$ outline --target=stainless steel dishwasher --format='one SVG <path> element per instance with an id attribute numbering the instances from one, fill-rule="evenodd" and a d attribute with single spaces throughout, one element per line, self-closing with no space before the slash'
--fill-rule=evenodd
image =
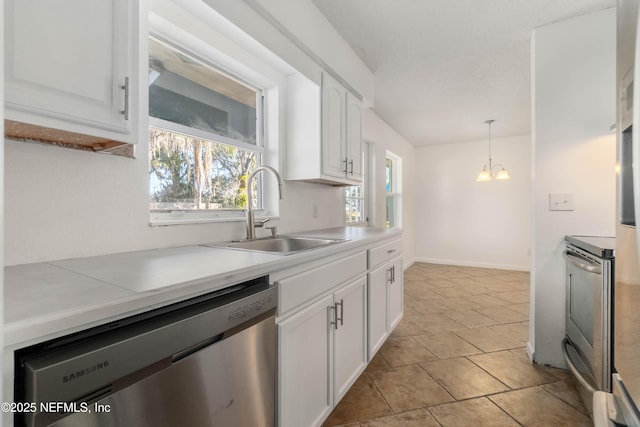
<path id="1" fill-rule="evenodd" d="M 275 426 L 275 405 L 276 331 L 275 326 L 276 288 L 268 284 L 268 277 L 263 277 L 216 292 L 16 352 L 15 402 L 21 402 L 15 417 L 15 426 L 68 426 L 87 427 L 136 426 L 140 427 L 225 426 Z"/>

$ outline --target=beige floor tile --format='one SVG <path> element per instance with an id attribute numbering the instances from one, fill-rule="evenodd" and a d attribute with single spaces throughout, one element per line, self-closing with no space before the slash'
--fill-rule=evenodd
<path id="1" fill-rule="evenodd" d="M 465 358 L 456 358 L 420 364 L 429 374 L 457 400 L 466 399 L 501 392 L 509 389 L 508 387 L 497 380 L 482 369 Z"/>
<path id="2" fill-rule="evenodd" d="M 421 287 L 417 286 L 413 287 L 405 287 L 405 294 L 411 296 L 414 300 L 419 301 L 428 301 L 437 300 L 442 298 L 440 295 L 433 292 L 433 289 L 427 288 L 420 286 Z"/>
<path id="3" fill-rule="evenodd" d="M 578 393 L 572 380 L 570 379 L 565 380 L 543 385 L 541 387 L 566 403 L 570 405 L 584 414 L 587 415 L 587 411 Z"/>
<path id="4" fill-rule="evenodd" d="M 591 420 L 585 415 L 540 387 L 533 387 L 494 395 L 488 397 L 510 415 L 523 425 L 535 427 L 561 426 L 565 427 L 576 426 L 593 426 Z"/>
<path id="5" fill-rule="evenodd" d="M 371 378 L 380 392 L 391 407 L 394 412 L 401 412 L 452 401 L 454 400 L 444 389 L 423 370 L 416 364 L 407 366 L 374 371 L 368 374 Z"/>
<path id="6" fill-rule="evenodd" d="M 491 291 L 480 284 L 480 282 L 477 282 L 473 284 L 468 284 L 460 285 L 460 289 L 461 288 L 466 292 L 471 295 L 481 295 L 489 293 Z"/>
<path id="7" fill-rule="evenodd" d="M 417 311 L 423 314 L 433 314 L 440 313 L 451 310 L 449 307 L 443 304 L 437 300 L 425 300 L 423 301 L 413 301 L 410 306 Z"/>
<path id="8" fill-rule="evenodd" d="M 503 306 L 509 304 L 503 300 L 496 298 L 491 295 L 481 294 L 483 295 L 475 295 L 470 299 L 479 305 L 483 308 L 490 307 Z"/>
<path id="9" fill-rule="evenodd" d="M 522 347 L 522 343 L 515 340 L 488 327 L 481 327 L 477 328 L 458 330 L 454 332 L 457 335 L 485 352 L 492 352 Z"/>
<path id="10" fill-rule="evenodd" d="M 524 303 L 522 304 L 512 304 L 508 306 L 509 309 L 520 313 L 528 317 L 530 314 L 530 304 L 528 303 Z"/>
<path id="11" fill-rule="evenodd" d="M 379 369 L 385 369 L 390 367 L 386 360 L 382 358 L 379 354 L 375 354 L 372 358 L 364 372 L 368 372 Z"/>
<path id="12" fill-rule="evenodd" d="M 495 325 L 496 321 L 480 314 L 473 310 L 465 310 L 461 311 L 447 311 L 442 314 L 462 324 L 467 327 L 478 327 L 482 326 Z"/>
<path id="13" fill-rule="evenodd" d="M 529 296 L 530 296 L 528 291 L 510 291 L 508 292 L 500 292 L 492 294 L 495 298 L 501 299 L 509 303 L 514 304 L 529 303 Z"/>
<path id="14" fill-rule="evenodd" d="M 469 298 L 462 297 L 444 298 L 440 300 L 441 303 L 447 306 L 452 310 L 467 310 L 471 309 L 482 308 L 483 307 L 473 301 L 473 297 L 470 296 Z"/>
<path id="15" fill-rule="evenodd" d="M 324 423 L 326 427 L 341 425 L 364 419 L 368 419 L 387 415 L 392 413 L 390 408 L 374 385 L 369 376 L 365 374 L 360 376 L 359 378 L 339 403 Z"/>
<path id="16" fill-rule="evenodd" d="M 513 310 L 509 309 L 508 306 L 501 306 L 497 307 L 489 307 L 476 309 L 476 311 L 483 315 L 492 319 L 499 323 L 511 323 L 515 322 L 528 321 L 528 316 Z"/>
<path id="17" fill-rule="evenodd" d="M 500 352 L 469 356 L 470 360 L 510 387 L 515 389 L 534 386 L 554 382 L 558 379 L 542 367 L 531 363 L 524 359 L 509 351 L 500 351 Z"/>
<path id="18" fill-rule="evenodd" d="M 444 333 L 429 335 L 421 335 L 414 337 L 416 339 L 440 359 L 444 359 L 479 354 L 483 351 L 479 349 L 451 332 L 446 332 Z"/>
<path id="19" fill-rule="evenodd" d="M 407 317 L 408 316 L 418 316 L 424 314 L 415 309 L 411 304 L 415 302 L 416 301 L 406 301 L 404 305 L 404 309 L 403 316 Z"/>
<path id="20" fill-rule="evenodd" d="M 432 416 L 426 409 L 419 409 L 417 410 L 411 411 L 366 421 L 360 423 L 360 427 L 439 427 L 439 425 Z"/>
<path id="21" fill-rule="evenodd" d="M 392 367 L 437 360 L 435 356 L 420 343 L 412 337 L 402 337 L 400 338 L 389 338 L 382 346 L 378 353 Z"/>
<path id="22" fill-rule="evenodd" d="M 491 326 L 491 329 L 501 333 L 510 337 L 518 341 L 525 346 L 529 338 L 529 322 L 517 322 L 519 323 L 514 323 Z"/>
<path id="23" fill-rule="evenodd" d="M 433 292 L 439 295 L 443 298 L 452 298 L 467 297 L 471 294 L 466 293 L 461 287 L 458 286 L 454 287 L 439 288 L 433 289 Z"/>
<path id="24" fill-rule="evenodd" d="M 550 374 L 555 377 L 559 380 L 566 380 L 571 378 L 569 371 L 549 366 L 540 365 L 536 364 L 537 368 Z M 510 350 L 511 353 L 521 358 L 528 363 L 531 363 L 530 357 L 527 353 L 526 348 L 519 348 Z"/>
<path id="25" fill-rule="evenodd" d="M 429 410 L 442 427 L 459 427 L 463 426 L 486 427 L 504 427 L 519 426 L 519 424 L 492 402 L 485 398 L 478 398 L 465 401 L 445 404 L 430 408 Z"/>

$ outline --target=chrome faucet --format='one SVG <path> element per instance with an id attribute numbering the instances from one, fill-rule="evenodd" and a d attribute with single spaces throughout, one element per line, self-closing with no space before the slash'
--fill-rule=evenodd
<path id="1" fill-rule="evenodd" d="M 276 170 L 268 166 L 257 166 L 250 175 L 247 181 L 247 203 L 246 218 L 247 240 L 255 239 L 255 227 L 261 227 L 269 220 L 268 218 L 261 220 L 257 223 L 256 223 L 253 210 L 253 204 L 252 187 L 253 181 L 257 173 L 263 170 L 271 172 L 277 179 L 279 192 L 279 199 L 283 199 L 282 192 L 282 181 L 280 176 Z"/>

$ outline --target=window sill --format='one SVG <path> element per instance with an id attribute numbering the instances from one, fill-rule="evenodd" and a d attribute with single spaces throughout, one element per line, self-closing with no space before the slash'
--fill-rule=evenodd
<path id="1" fill-rule="evenodd" d="M 170 212 L 150 212 L 149 226 L 154 227 L 181 225 L 202 224 L 211 223 L 221 223 L 246 222 L 245 212 L 241 212 L 234 214 L 229 214 L 229 212 L 221 213 L 186 211 L 174 211 Z M 277 216 L 267 215 L 267 212 L 262 210 L 255 210 L 256 219 L 267 218 L 272 220 L 280 218 Z"/>

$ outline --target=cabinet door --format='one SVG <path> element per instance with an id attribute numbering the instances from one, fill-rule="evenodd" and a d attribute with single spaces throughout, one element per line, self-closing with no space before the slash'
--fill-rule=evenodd
<path id="1" fill-rule="evenodd" d="M 322 78 L 322 173 L 329 176 L 340 178 L 345 178 L 346 162 L 346 152 L 344 151 L 345 129 L 345 110 L 346 90 L 336 81 L 325 73 Z"/>
<path id="2" fill-rule="evenodd" d="M 278 324 L 279 341 L 278 350 L 279 360 L 278 385 L 279 391 L 278 408 L 279 426 L 283 427 L 314 426 L 319 425 L 328 415 L 332 409 L 332 390 L 329 378 L 332 369 L 333 337 L 329 322 L 333 317 L 333 296 L 329 295 Z"/>
<path id="3" fill-rule="evenodd" d="M 390 333 L 400 321 L 403 315 L 403 281 L 402 258 L 399 257 L 389 263 L 392 270 L 391 275 L 391 279 L 387 285 L 388 317 L 388 329 Z"/>
<path id="4" fill-rule="evenodd" d="M 77 124 L 129 134 L 130 124 L 122 112 L 125 108 L 125 92 L 133 92 L 132 88 L 124 91 L 125 79 L 133 83 L 131 74 L 132 28 L 132 0 L 67 0 L 55 1 L 33 0 L 7 0 L 5 9 L 6 37 L 5 76 L 6 118 L 19 121 L 76 132 L 87 133 L 77 128 Z"/>
<path id="5" fill-rule="evenodd" d="M 337 306 L 336 314 L 341 320 L 337 322 L 337 329 L 334 329 L 334 391 L 335 395 L 334 406 L 343 397 L 366 367 L 367 361 L 367 334 L 367 309 L 366 278 L 362 277 L 334 294 L 334 302 Z"/>
<path id="6" fill-rule="evenodd" d="M 368 355 L 369 361 L 373 357 L 382 345 L 388 335 L 387 304 L 387 284 L 390 277 L 389 267 L 385 264 L 370 272 L 368 276 Z"/>
<path id="7" fill-rule="evenodd" d="M 360 101 L 351 93 L 347 92 L 346 97 L 347 110 L 346 127 L 346 143 L 348 164 L 347 171 L 347 179 L 359 182 L 361 182 L 363 177 L 362 150 L 362 106 Z"/>

